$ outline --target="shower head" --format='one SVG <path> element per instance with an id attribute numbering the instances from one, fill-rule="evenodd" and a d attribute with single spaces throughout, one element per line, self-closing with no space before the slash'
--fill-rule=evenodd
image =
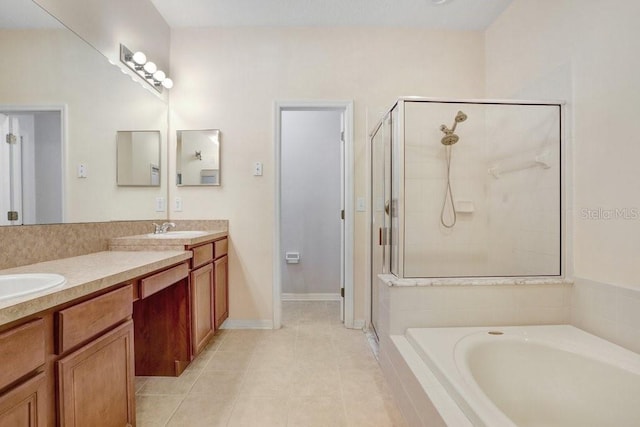
<path id="1" fill-rule="evenodd" d="M 456 123 L 459 123 L 464 121 L 467 119 L 467 115 L 463 112 L 462 111 L 458 111 L 458 112 L 454 119 Z"/>
<path id="2" fill-rule="evenodd" d="M 469 117 L 463 112 L 459 110 L 454 119 L 453 127 L 450 129 L 444 124 L 440 126 L 440 130 L 446 135 L 441 139 L 441 143 L 446 146 L 452 145 L 458 142 L 459 137 L 454 133 L 458 123 L 465 121 Z"/>
<path id="3" fill-rule="evenodd" d="M 441 143 L 446 146 L 449 146 L 454 144 L 458 142 L 459 138 L 457 134 L 451 133 L 452 134 L 448 134 L 441 139 Z"/>

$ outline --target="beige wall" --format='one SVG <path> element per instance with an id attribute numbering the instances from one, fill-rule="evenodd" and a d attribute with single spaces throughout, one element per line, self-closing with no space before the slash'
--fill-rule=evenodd
<path id="1" fill-rule="evenodd" d="M 613 3 L 577 0 L 536 1 L 516 0 L 486 32 L 486 55 L 487 97 L 529 96 L 567 99 L 570 143 L 574 151 L 574 201 L 573 208 L 575 275 L 598 281 L 640 287 L 637 277 L 637 260 L 640 255 L 640 221 L 631 209 L 640 209 L 640 183 L 638 172 L 640 121 L 637 117 L 640 104 L 640 87 L 638 80 L 640 41 L 637 19 L 640 14 L 640 2 L 625 0 Z M 626 209 L 629 218 L 615 217 L 615 209 Z"/>
<path id="2" fill-rule="evenodd" d="M 175 29 L 172 33 L 172 75 L 176 84 L 171 93 L 171 129 L 170 153 L 175 153 L 175 131 L 179 129 L 197 129 L 218 128 L 222 133 L 221 164 L 222 188 L 170 187 L 171 203 L 176 195 L 183 199 L 183 212 L 170 212 L 172 218 L 228 218 L 235 254 L 230 258 L 231 302 L 230 312 L 233 319 L 271 321 L 272 317 L 272 289 L 274 229 L 274 100 L 353 100 L 355 107 L 355 197 L 366 197 L 367 167 L 367 136 L 371 127 L 398 96 L 409 95 L 458 97 L 482 97 L 484 93 L 484 38 L 481 32 L 442 32 L 413 29 L 355 28 L 229 28 L 225 29 Z M 367 214 L 358 212 L 355 221 L 355 319 L 365 319 L 365 303 Z M 257 161 L 264 162 L 264 177 L 252 177 L 252 164 Z M 174 157 L 169 162 L 174 169 Z"/>

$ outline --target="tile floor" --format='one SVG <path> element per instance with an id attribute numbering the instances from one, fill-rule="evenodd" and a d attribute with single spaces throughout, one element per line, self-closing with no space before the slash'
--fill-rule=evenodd
<path id="1" fill-rule="evenodd" d="M 136 377 L 137 427 L 178 426 L 244 426 L 257 427 L 284 426 L 288 427 L 391 426 L 405 426 L 363 331 L 345 329 L 339 319 L 339 306 L 337 302 L 283 302 L 283 327 L 279 330 L 221 330 L 202 353 L 180 377 Z"/>

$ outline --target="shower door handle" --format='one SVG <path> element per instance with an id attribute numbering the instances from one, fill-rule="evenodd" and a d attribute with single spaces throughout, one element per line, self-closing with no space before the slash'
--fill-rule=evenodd
<path id="1" fill-rule="evenodd" d="M 379 230 L 379 236 L 378 242 L 379 246 L 383 246 L 387 245 L 387 229 L 384 227 L 380 227 Z"/>

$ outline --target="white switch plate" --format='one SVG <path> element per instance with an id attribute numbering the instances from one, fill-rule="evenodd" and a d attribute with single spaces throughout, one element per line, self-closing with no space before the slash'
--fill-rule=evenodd
<path id="1" fill-rule="evenodd" d="M 253 175 L 256 176 L 262 176 L 263 174 L 263 166 L 262 162 L 255 162 L 254 165 Z"/>
<path id="2" fill-rule="evenodd" d="M 81 164 L 78 164 L 77 171 L 77 177 L 80 178 L 86 178 L 87 176 L 87 168 L 86 164 Z"/>
<path id="3" fill-rule="evenodd" d="M 366 211 L 365 200 L 365 198 L 363 197 L 358 197 L 357 200 L 356 210 L 359 212 L 362 212 Z"/>
<path id="4" fill-rule="evenodd" d="M 174 211 L 176 212 L 180 212 L 183 210 L 182 201 L 181 197 L 176 197 L 174 200 Z"/>
<path id="5" fill-rule="evenodd" d="M 166 210 L 165 203 L 165 198 L 163 197 L 157 197 L 156 200 L 156 204 L 155 211 L 158 212 L 163 212 Z"/>

